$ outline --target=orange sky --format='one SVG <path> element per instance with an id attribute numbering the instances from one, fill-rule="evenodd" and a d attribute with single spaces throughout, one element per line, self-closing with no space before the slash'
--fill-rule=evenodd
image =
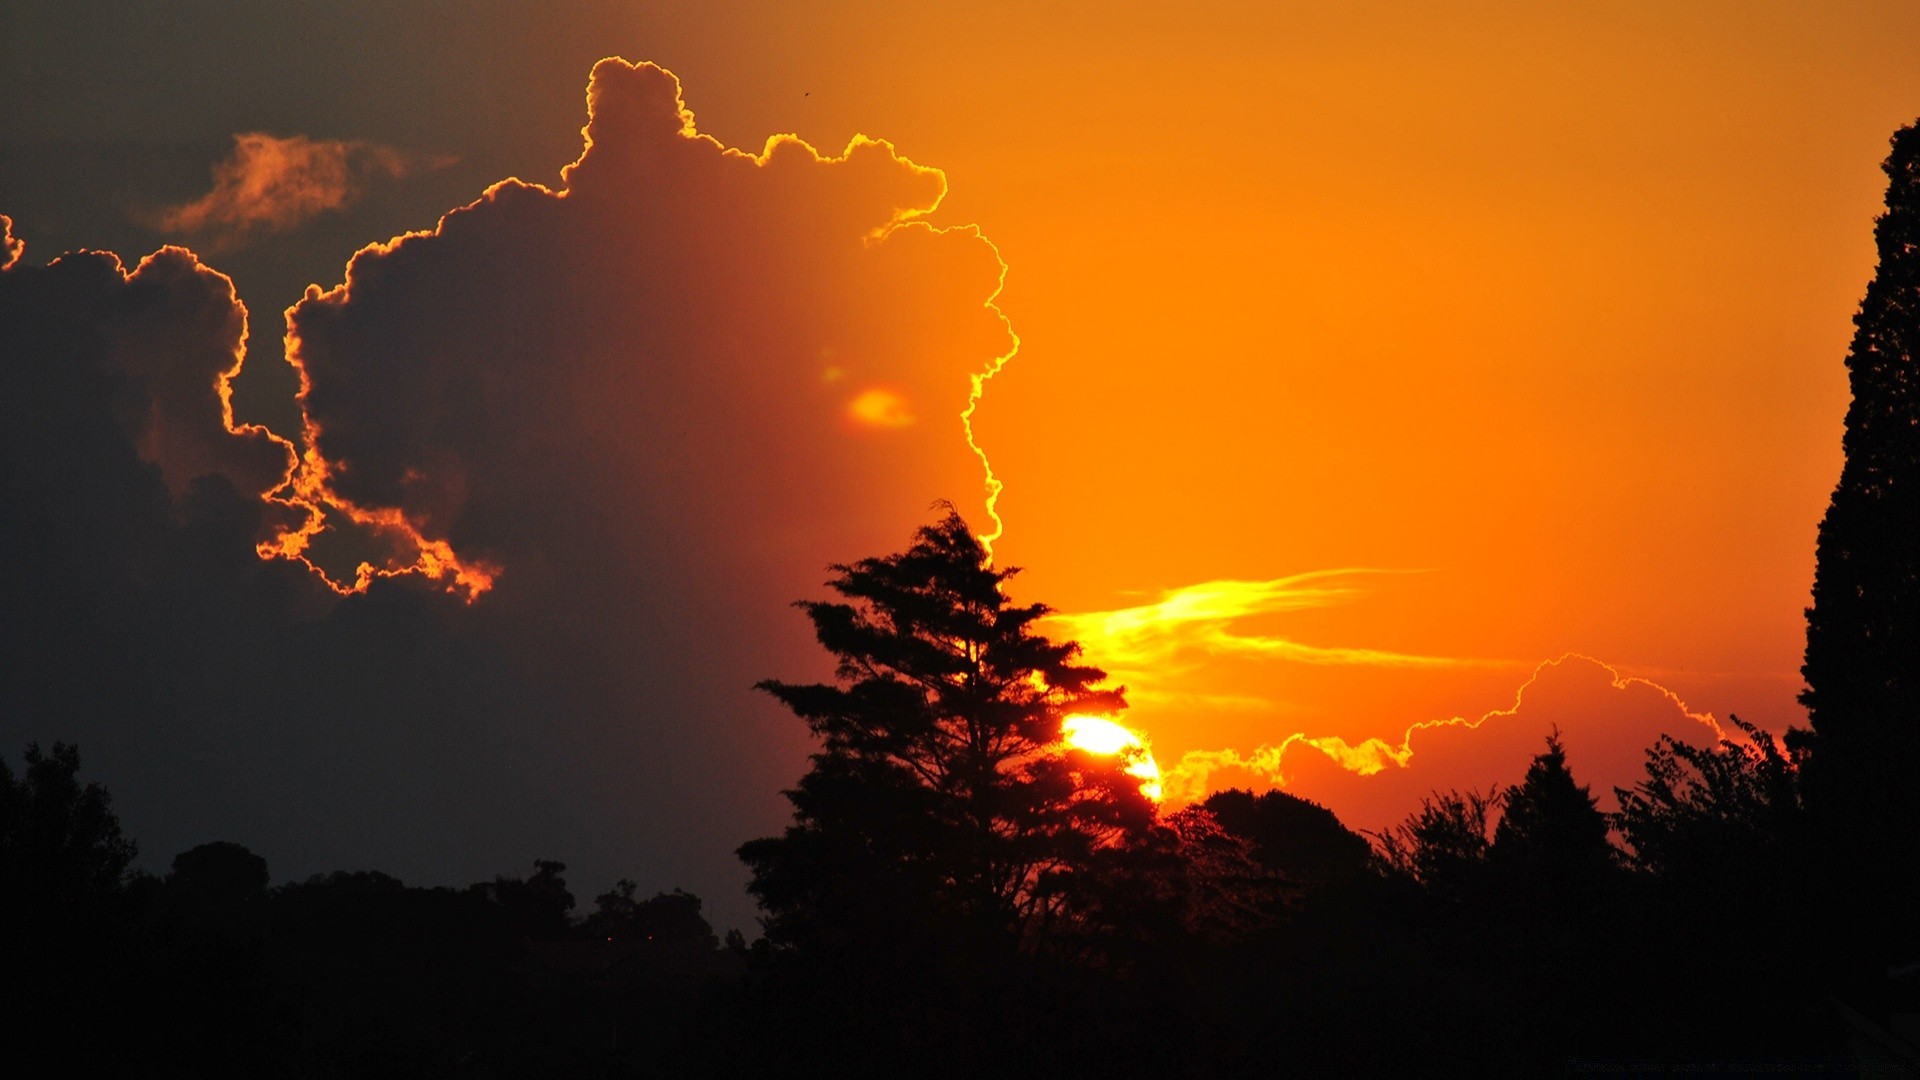
<path id="1" fill-rule="evenodd" d="M 1920 108 L 1920 15 L 1896 5 L 1836 9 L 1786 5 L 1341 5 L 1336 12 L 1242 3 L 1199 8 L 1006 4 L 947 9 L 736 5 L 644 17 L 642 52 L 681 75 L 703 132 L 746 149 L 783 130 L 832 149 L 869 132 L 948 174 L 950 192 L 935 221 L 980 224 L 1010 265 L 1001 303 L 1024 343 L 974 416 L 978 440 L 1006 485 L 1001 559 L 1028 568 L 1021 590 L 1068 612 L 1112 611 L 1210 582 L 1366 569 L 1337 602 L 1233 621 L 1236 634 L 1455 662 L 1310 661 L 1188 644 L 1147 670 L 1088 641 L 1138 692 L 1131 717 L 1170 767 L 1189 751 L 1250 753 L 1295 736 L 1399 744 L 1408 726 L 1508 708 L 1536 665 L 1573 651 L 1671 688 L 1694 710 L 1782 727 L 1798 719 L 1795 692 L 1815 527 L 1837 470 L 1848 318 L 1868 275 L 1885 137 Z M 1565 727 L 1574 764 L 1601 788 L 1630 781 L 1653 733 L 1694 728 L 1677 708 L 1648 715 L 1593 687 L 1511 720 L 1510 744 L 1370 784 L 1294 782 L 1360 824 L 1380 826 L 1426 788 L 1511 780 L 1548 727 Z M 1213 782 L 1262 782 L 1260 775 L 1226 772 Z"/>
<path id="2" fill-rule="evenodd" d="M 1006 487 L 1001 557 L 1029 568 L 1021 588 L 1067 611 L 1115 610 L 1213 579 L 1264 580 L 1344 567 L 1423 572 L 1370 576 L 1342 603 L 1236 624 L 1303 643 L 1491 663 L 1403 668 L 1193 653 L 1133 710 L 1165 763 L 1192 749 L 1253 748 L 1294 734 L 1398 738 L 1408 724 L 1504 708 L 1537 663 L 1578 651 L 1674 689 L 1692 708 L 1782 727 L 1792 722 L 1815 527 L 1838 469 L 1848 319 L 1869 275 L 1886 137 L 1920 110 L 1920 11 L 1903 5 L 1607 4 L 1295 5 L 992 6 L 859 17 L 795 11 L 742 37 L 791 42 L 777 55 L 659 54 L 695 89 L 703 128 L 721 135 L 790 127 L 828 146 L 867 129 L 950 176 L 942 220 L 980 221 L 1011 265 L 1002 302 L 1023 340 L 1020 355 L 991 386 L 975 425 Z M 1629 725 L 1630 708 L 1597 691 L 1533 719 L 1569 728 L 1573 764 L 1601 786 L 1629 779 L 1647 730 L 1683 727 L 1681 714 Z M 1517 776 L 1507 760 L 1477 782 Z M 1631 727 L 1613 747 L 1599 727 Z"/>

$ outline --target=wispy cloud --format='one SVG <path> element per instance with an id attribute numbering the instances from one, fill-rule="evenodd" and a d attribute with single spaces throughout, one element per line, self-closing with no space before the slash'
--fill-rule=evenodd
<path id="1" fill-rule="evenodd" d="M 1324 608 L 1350 602 L 1367 594 L 1366 577 L 1410 572 L 1361 568 L 1321 570 L 1262 581 L 1218 580 L 1165 590 L 1155 602 L 1115 610 L 1056 614 L 1049 619 L 1062 635 L 1081 642 L 1091 660 L 1121 678 L 1189 667 L 1198 658 L 1228 656 L 1309 664 L 1410 668 L 1442 668 L 1483 663 L 1487 661 L 1413 654 L 1367 647 L 1310 644 L 1282 635 L 1249 631 L 1239 624 L 1256 617 Z"/>
<path id="2" fill-rule="evenodd" d="M 154 221 L 164 231 L 198 237 L 209 250 L 236 247 L 252 236 L 287 232 L 323 213 L 344 209 L 359 199 L 369 184 L 379 179 L 398 179 L 424 168 L 440 168 L 452 163 L 450 158 L 425 158 L 364 141 L 317 140 L 298 135 L 280 137 L 260 132 L 235 134 L 233 154 L 212 167 L 213 188 L 196 200 L 161 210 Z"/>

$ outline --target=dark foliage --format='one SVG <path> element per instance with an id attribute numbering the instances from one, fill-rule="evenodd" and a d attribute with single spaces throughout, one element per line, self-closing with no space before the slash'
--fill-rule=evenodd
<path id="1" fill-rule="evenodd" d="M 1757 868 L 1777 866 L 1804 831 L 1802 799 L 1796 771 L 1773 735 L 1733 717 L 1731 722 L 1748 738 L 1746 742 L 1724 741 L 1712 747 L 1695 747 L 1665 735 L 1647 751 L 1646 778 L 1630 789 L 1615 789 L 1621 810 L 1612 818 L 1626 845 L 1632 866 L 1690 889 L 1707 889 L 1726 879 L 1727 866 L 1739 864 Z"/>
<path id="2" fill-rule="evenodd" d="M 1915 740 L 1920 737 L 1920 366 L 1920 126 L 1897 131 L 1883 167 L 1889 178 L 1885 211 L 1874 227 L 1879 264 L 1854 320 L 1856 331 L 1846 360 L 1852 393 L 1844 434 L 1845 464 L 1819 531 L 1813 605 L 1809 609 L 1804 675 L 1811 730 L 1790 733 L 1790 744 L 1803 762 L 1809 811 L 1820 836 L 1818 877 L 1849 896 L 1832 898 L 1851 933 L 1836 946 L 1863 968 L 1920 961 L 1920 929 L 1911 913 L 1920 907 L 1920 787 L 1912 780 Z"/>
<path id="3" fill-rule="evenodd" d="M 1920 720 L 1920 370 L 1915 364 L 1920 346 L 1920 126 L 1900 129 L 1883 167 L 1889 178 L 1885 211 L 1874 227 L 1879 266 L 1854 319 L 1856 330 L 1846 361 L 1852 394 L 1843 440 L 1846 461 L 1819 533 L 1813 607 L 1808 610 L 1804 700 L 1822 753 L 1856 764 L 1873 753 L 1910 742 Z"/>
<path id="4" fill-rule="evenodd" d="M 1202 805 L 1226 832 L 1246 840 L 1259 865 L 1291 886 L 1309 887 L 1347 881 L 1366 871 L 1372 856 L 1366 839 L 1341 824 L 1333 812 L 1315 802 L 1276 789 L 1256 795 L 1245 790 L 1231 789 L 1211 794 Z"/>
<path id="5" fill-rule="evenodd" d="M 1078 645 L 1051 641 L 1031 629 L 1047 607 L 1009 604 L 1002 585 L 1017 571 L 994 568 L 962 519 L 950 512 L 938 525 L 920 530 L 907 552 L 834 568 L 829 585 L 849 602 L 803 602 L 821 644 L 838 658 L 838 684 L 761 683 L 799 716 L 822 742 L 811 770 L 789 794 L 796 818 L 784 835 L 744 844 L 740 854 L 754 871 L 750 889 L 768 912 L 767 934 L 776 947 L 834 951 L 878 940 L 954 936 L 987 951 L 1041 946 L 1096 917 L 1089 883 L 1101 865 L 1151 826 L 1153 809 L 1119 759 L 1060 748 L 1061 723 L 1071 714 L 1109 714 L 1125 706 L 1120 691 L 1101 687 L 1103 672 L 1077 663 Z"/>
<path id="6" fill-rule="evenodd" d="M 1547 737 L 1547 749 L 1533 759 L 1521 784 L 1509 787 L 1501 799 L 1501 813 L 1489 854 L 1508 903 L 1525 905 L 1532 914 L 1566 915 L 1610 899 L 1619 856 L 1608 839 L 1609 825 L 1587 787 L 1576 783 L 1566 763 L 1566 755 L 1557 731 Z"/>
<path id="7" fill-rule="evenodd" d="M 1481 793 L 1452 791 L 1423 797 L 1421 808 L 1402 823 L 1378 835 L 1381 859 L 1387 866 L 1413 880 L 1435 897 L 1460 902 L 1475 898 L 1481 890 L 1491 852 L 1490 815 L 1499 808 L 1501 796 L 1497 792 Z"/>
<path id="8" fill-rule="evenodd" d="M 135 844 L 123 838 L 107 792 L 98 782 L 81 785 L 78 779 L 79 759 L 77 747 L 55 742 L 51 752 L 43 752 L 37 744 L 29 745 L 24 753 L 24 773 L 17 778 L 0 760 L 0 894 L 29 906 L 19 915 L 31 922 L 87 917 L 109 902 L 117 892 L 136 851 Z M 18 926 L 21 918 L 6 920 L 8 926 Z"/>
<path id="9" fill-rule="evenodd" d="M 1123 768 L 1127 759 L 1062 748 L 1061 725 L 1070 714 L 1106 715 L 1125 707 L 1120 690 L 1102 687 L 1105 673 L 1077 662 L 1078 645 L 1051 641 L 1032 629 L 1048 608 L 1010 603 L 1002 587 L 1018 571 L 994 567 L 964 521 L 950 511 L 899 554 L 834 567 L 829 585 L 843 601 L 802 603 L 819 641 L 838 660 L 835 684 L 761 683 L 807 724 L 821 744 L 809 772 L 787 793 L 795 818 L 783 834 L 742 845 L 779 979 L 820 1007 L 788 1035 L 813 1061 L 827 1062 L 839 1047 L 864 1046 L 874 1067 L 942 1046 L 941 1070 L 991 1070 L 1006 1068 L 1008 985 L 1036 979 L 1054 963 L 1131 966 L 1145 927 L 1176 923 L 1189 890 L 1164 875 L 1174 839 L 1154 832 L 1152 806 Z"/>

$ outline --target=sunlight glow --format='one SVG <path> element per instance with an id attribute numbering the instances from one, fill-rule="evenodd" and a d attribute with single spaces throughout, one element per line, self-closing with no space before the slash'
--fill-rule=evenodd
<path id="1" fill-rule="evenodd" d="M 1067 717 L 1062 724 L 1062 741 L 1070 747 L 1101 756 L 1120 755 L 1129 759 L 1124 772 L 1141 780 L 1140 791 L 1151 800 L 1159 802 L 1163 795 L 1162 773 L 1148 745 L 1139 734 L 1111 720 L 1092 716 L 1077 715 Z"/>
<path id="2" fill-rule="evenodd" d="M 893 391 L 882 388 L 873 388 L 865 391 L 853 399 L 848 406 L 848 413 L 857 422 L 868 427 L 887 429 L 900 428 L 912 425 L 915 419 L 905 399 Z"/>

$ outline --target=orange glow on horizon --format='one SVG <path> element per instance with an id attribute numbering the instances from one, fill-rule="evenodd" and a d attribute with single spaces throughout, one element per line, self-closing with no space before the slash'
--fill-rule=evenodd
<path id="1" fill-rule="evenodd" d="M 1141 735 L 1109 719 L 1075 714 L 1062 721 L 1062 741 L 1066 746 L 1100 756 L 1121 756 L 1127 759 L 1125 773 L 1141 780 L 1140 792 L 1156 803 L 1162 800 L 1164 793 L 1162 774 L 1148 744 Z"/>
<path id="2" fill-rule="evenodd" d="M 1705 728 L 1715 743 L 1734 740 L 1711 712 L 1694 711 L 1676 692 L 1650 679 L 1626 675 L 1612 665 L 1583 654 L 1570 653 L 1539 663 L 1514 693 L 1512 704 L 1487 710 L 1476 717 L 1457 716 L 1411 723 L 1401 733 L 1397 743 L 1375 736 L 1353 743 L 1339 736 L 1310 736 L 1300 731 L 1246 753 L 1232 749 L 1187 751 L 1165 776 L 1168 797 L 1180 803 L 1197 802 L 1212 793 L 1211 775 L 1222 769 L 1240 769 L 1283 789 L 1292 779 L 1284 769 L 1287 752 L 1298 744 L 1318 751 L 1338 767 L 1362 777 L 1370 777 L 1390 769 L 1407 769 L 1415 756 L 1414 738 L 1418 732 L 1447 728 L 1478 729 L 1490 721 L 1518 716 L 1527 694 L 1547 672 L 1575 660 L 1600 667 L 1615 690 L 1643 687 L 1657 692 L 1683 716 Z"/>

